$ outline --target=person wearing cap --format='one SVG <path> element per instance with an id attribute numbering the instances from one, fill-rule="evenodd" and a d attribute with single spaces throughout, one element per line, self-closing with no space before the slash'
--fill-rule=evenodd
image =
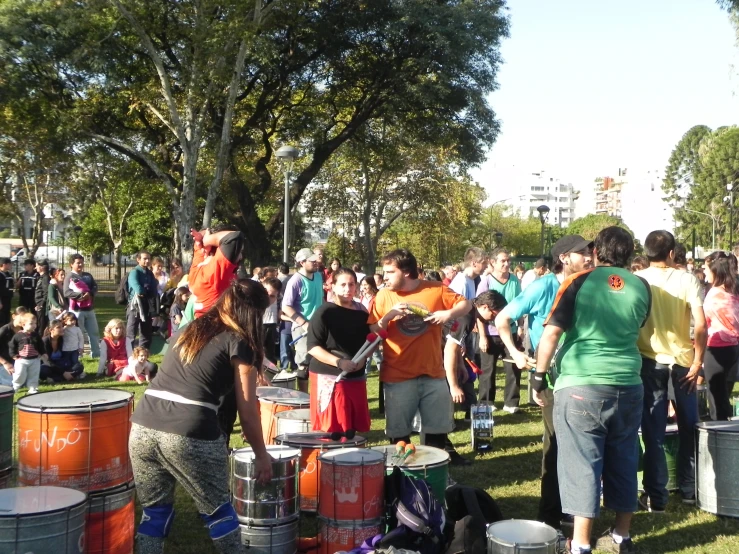
<path id="1" fill-rule="evenodd" d="M 592 267 L 592 251 L 593 243 L 578 235 L 567 235 L 556 242 L 551 250 L 554 265 L 552 272 L 535 281 L 505 307 L 495 319 L 495 325 L 502 340 L 518 368 L 522 370 L 529 368 L 527 355 L 516 348 L 512 330 L 512 323 L 527 315 L 532 348 L 536 351 L 544 329 L 544 322 L 550 311 L 561 284 L 572 275 Z M 537 519 L 555 528 L 560 528 L 563 516 L 562 512 L 557 471 L 557 444 L 554 426 L 553 392 L 548 388 L 540 396 L 544 426 L 544 433 L 542 457 L 541 492 Z"/>
<path id="2" fill-rule="evenodd" d="M 49 321 L 47 308 L 49 287 L 51 279 L 50 274 L 48 260 L 40 260 L 36 262 L 36 269 L 38 277 L 34 293 L 34 310 L 37 317 L 38 327 L 39 334 L 43 336 L 45 330 L 48 326 Z"/>
<path id="3" fill-rule="evenodd" d="M 674 263 L 676 243 L 672 233 L 662 230 L 650 232 L 643 244 L 650 266 L 634 274 L 650 283 L 653 296 L 653 307 L 647 324 L 641 329 L 638 344 L 642 359 L 641 377 L 644 385 L 644 406 L 641 424 L 644 447 L 643 493 L 639 499 L 641 507 L 652 512 L 664 512 L 668 499 L 667 483 L 669 477 L 664 448 L 664 443 L 668 412 L 668 385 L 671 380 L 674 389 L 679 441 L 677 464 L 677 484 L 684 503 L 695 504 L 695 475 L 694 428 L 698 420 L 698 399 L 696 389 L 703 364 L 708 334 L 703 305 L 702 286 L 695 276 L 676 268 Z M 694 341 L 690 335 L 691 316 L 694 322 Z"/>
<path id="4" fill-rule="evenodd" d="M 631 554 L 637 552 L 629 533 L 632 516 L 637 507 L 638 428 L 641 422 L 644 389 L 640 376 L 641 358 L 637 345 L 640 329 L 647 321 L 651 307 L 651 289 L 646 280 L 634 275 L 625 268 L 634 250 L 633 237 L 621 227 L 611 226 L 600 231 L 593 244 L 594 268 L 574 274 L 565 280 L 558 291 L 539 343 L 535 372 L 531 377 L 533 390 L 540 396 L 548 387 L 548 374 L 555 356 L 558 375 L 554 384 L 554 423 L 558 445 L 558 476 L 563 513 L 575 516 L 570 554 L 591 554 L 590 542 L 594 519 L 599 515 L 602 490 L 604 506 L 615 513 L 615 525 L 595 544 L 598 550 Z"/>
<path id="5" fill-rule="evenodd" d="M 286 283 L 282 304 L 283 314 L 293 323 L 291 332 L 293 341 L 301 337 L 295 344 L 295 362 L 298 366 L 298 373 L 299 383 L 302 391 L 307 388 L 307 338 L 309 322 L 318 308 L 322 305 L 324 299 L 323 292 L 323 277 L 319 271 L 320 255 L 306 247 L 296 253 L 295 259 L 298 269 Z"/>
<path id="6" fill-rule="evenodd" d="M 0 326 L 6 325 L 11 322 L 11 304 L 15 286 L 15 281 L 12 272 L 12 264 L 10 258 L 0 258 Z"/>

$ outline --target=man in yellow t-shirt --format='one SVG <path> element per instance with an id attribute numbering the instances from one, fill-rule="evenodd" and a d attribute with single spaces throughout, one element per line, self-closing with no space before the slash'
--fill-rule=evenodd
<path id="1" fill-rule="evenodd" d="M 674 266 L 675 238 L 669 231 L 653 231 L 645 239 L 645 251 L 651 267 L 636 273 L 650 284 L 653 299 L 651 314 L 639 335 L 638 345 L 642 358 L 641 375 L 644 387 L 644 402 L 641 427 L 645 449 L 643 464 L 643 493 L 639 499 L 641 507 L 652 512 L 663 512 L 668 500 L 667 484 L 668 476 L 664 445 L 668 408 L 668 387 L 671 380 L 674 391 L 680 444 L 677 465 L 677 483 L 684 503 L 695 503 L 695 482 L 694 427 L 698 420 L 698 405 L 696 387 L 706 345 L 707 334 L 700 283 L 694 276 Z M 694 321 L 694 345 L 690 337 L 691 315 Z"/>
<path id="2" fill-rule="evenodd" d="M 442 360 L 442 326 L 447 322 L 463 316 L 472 309 L 471 303 L 439 282 L 418 280 L 417 261 L 409 250 L 398 249 L 383 256 L 384 286 L 376 297 L 368 322 L 375 333 L 382 328 L 389 334 L 384 344 L 380 378 L 384 385 L 386 414 L 386 432 L 392 443 L 402 440 L 409 441 L 415 412 L 419 412 L 427 444 L 444 450 L 448 434 L 453 428 L 453 411 L 452 400 L 459 402 L 465 397 L 458 384 L 454 368 L 446 372 Z M 465 461 L 455 452 L 451 451 L 452 463 L 460 463 Z"/>

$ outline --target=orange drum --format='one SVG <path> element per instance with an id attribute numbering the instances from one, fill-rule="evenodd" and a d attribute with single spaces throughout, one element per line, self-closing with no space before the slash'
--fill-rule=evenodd
<path id="1" fill-rule="evenodd" d="M 87 491 L 99 491 L 125 485 L 133 479 L 128 452 L 128 438 L 133 407 L 133 394 L 124 391 L 112 389 L 91 389 L 78 388 L 43 393 L 24 397 L 18 401 L 18 484 L 22 486 L 52 485 Z"/>
<path id="2" fill-rule="evenodd" d="M 342 551 L 347 552 L 362 545 L 365 540 L 369 539 L 382 532 L 381 520 L 362 522 L 343 522 L 331 521 L 321 518 L 320 523 L 320 554 L 332 554 Z"/>
<path id="3" fill-rule="evenodd" d="M 318 508 L 319 488 L 318 456 L 324 451 L 354 447 L 363 448 L 368 440 L 361 436 L 355 436 L 351 439 L 342 438 L 336 441 L 331 440 L 330 435 L 322 432 L 309 432 L 307 433 L 292 433 L 275 437 L 275 443 L 301 449 L 299 486 L 300 500 L 300 510 L 304 512 L 316 512 Z"/>
<path id="4" fill-rule="evenodd" d="M 86 520 L 87 554 L 133 554 L 134 549 L 135 513 L 135 489 L 132 483 L 111 491 L 89 495 L 89 506 Z"/>
<path id="5" fill-rule="evenodd" d="M 310 408 L 310 399 L 309 395 L 300 391 L 289 390 L 277 387 L 257 387 L 257 394 L 259 401 L 260 416 L 263 436 L 265 444 L 274 444 L 274 439 L 277 434 L 277 424 L 274 417 L 277 413 L 298 409 Z"/>
<path id="6" fill-rule="evenodd" d="M 347 520 L 362 521 L 379 519 L 384 514 L 384 493 L 385 457 L 382 452 L 369 449 L 347 448 L 322 453 L 318 458 L 320 481 L 320 488 L 318 510 L 320 516 L 333 520 Z"/>

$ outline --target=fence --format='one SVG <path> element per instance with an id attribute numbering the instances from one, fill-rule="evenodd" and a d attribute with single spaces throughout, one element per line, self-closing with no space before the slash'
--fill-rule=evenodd
<path id="1" fill-rule="evenodd" d="M 86 258 L 85 271 L 91 274 L 98 284 L 101 289 L 110 290 L 115 290 L 117 283 L 115 277 L 115 269 L 113 265 L 105 265 L 93 263 L 89 263 Z M 121 276 L 134 267 L 137 264 L 127 259 L 121 259 Z M 15 262 L 13 270 L 17 278 L 24 269 L 22 262 Z M 56 263 L 50 262 L 51 267 L 63 267 L 67 272 L 70 270 L 68 262 L 64 263 Z"/>

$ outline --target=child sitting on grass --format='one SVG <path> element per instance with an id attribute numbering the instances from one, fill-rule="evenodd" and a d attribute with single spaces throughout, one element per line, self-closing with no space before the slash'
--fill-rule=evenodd
<path id="1" fill-rule="evenodd" d="M 125 368 L 128 364 L 128 359 L 132 352 L 131 341 L 126 338 L 124 324 L 122 320 L 114 318 L 105 326 L 103 338 L 100 342 L 100 359 L 97 374 L 99 376 L 114 376 L 121 368 Z"/>
<path id="2" fill-rule="evenodd" d="M 20 324 L 21 330 L 14 335 L 9 344 L 9 354 L 14 359 L 13 378 L 13 388 L 16 393 L 24 386 L 28 386 L 28 394 L 36 394 L 38 390 L 41 363 L 40 358 L 45 352 L 41 337 L 36 331 L 37 325 L 36 316 L 29 312 L 18 317 L 15 322 Z"/>
<path id="3" fill-rule="evenodd" d="M 137 347 L 133 349 L 132 355 L 128 360 L 128 365 L 118 370 L 116 374 L 118 381 L 125 382 L 135 380 L 139 385 L 145 381 L 150 382 L 156 374 L 158 368 L 157 364 L 148 361 L 149 355 L 148 349 L 141 347 Z"/>
<path id="4" fill-rule="evenodd" d="M 72 353 L 68 351 L 64 348 L 66 341 L 64 324 L 60 320 L 51 321 L 44 334 L 43 341 L 45 353 L 45 360 L 42 359 L 41 372 L 41 379 L 46 381 L 50 384 L 78 379 L 84 379 L 85 375 L 83 365 L 77 361 L 73 363 Z M 75 349 L 74 354 L 78 354 Z"/>

